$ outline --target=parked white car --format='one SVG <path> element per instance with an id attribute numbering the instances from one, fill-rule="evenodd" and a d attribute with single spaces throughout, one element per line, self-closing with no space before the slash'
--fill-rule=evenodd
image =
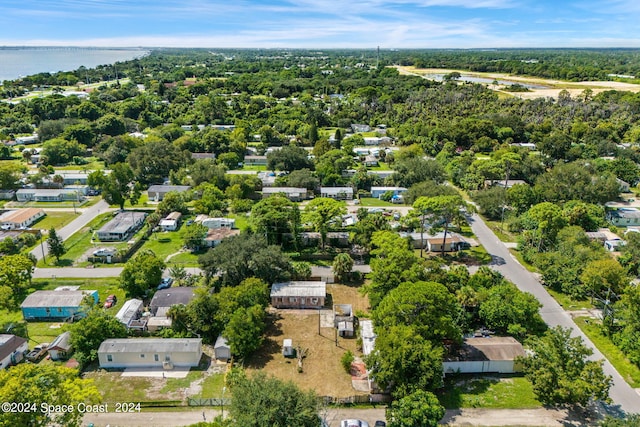
<path id="1" fill-rule="evenodd" d="M 369 427 L 369 424 L 365 421 L 357 419 L 349 419 L 345 420 L 342 420 L 340 426 L 341 427 Z"/>

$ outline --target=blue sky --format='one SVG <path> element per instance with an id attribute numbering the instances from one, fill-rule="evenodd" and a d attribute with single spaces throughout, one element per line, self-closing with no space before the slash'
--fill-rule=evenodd
<path id="1" fill-rule="evenodd" d="M 41 45 L 183 47 L 244 47 L 375 48 L 474 48 L 507 47 L 640 47 L 640 0 L 306 0 L 2 0 L 0 4 L 0 45 Z"/>

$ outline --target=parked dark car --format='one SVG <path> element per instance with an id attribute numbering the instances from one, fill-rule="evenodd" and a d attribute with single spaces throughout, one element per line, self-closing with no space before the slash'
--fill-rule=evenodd
<path id="1" fill-rule="evenodd" d="M 173 278 L 169 277 L 164 277 L 166 278 L 162 278 L 161 283 L 158 285 L 157 290 L 161 290 L 170 288 L 173 282 Z"/>
<path id="2" fill-rule="evenodd" d="M 377 420 L 374 425 L 374 427 L 386 427 L 386 423 L 385 421 Z"/>

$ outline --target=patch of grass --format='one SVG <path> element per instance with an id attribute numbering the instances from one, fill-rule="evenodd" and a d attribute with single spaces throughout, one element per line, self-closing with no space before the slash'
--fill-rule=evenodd
<path id="1" fill-rule="evenodd" d="M 491 255 L 489 254 L 483 246 L 475 246 L 460 252 L 464 255 L 474 260 L 480 264 L 489 264 L 492 259 Z"/>
<path id="2" fill-rule="evenodd" d="M 538 271 L 536 267 L 526 262 L 523 257 L 521 252 L 516 249 L 510 248 L 509 249 L 510 253 L 516 258 L 521 265 L 529 271 L 534 273 L 538 273 Z"/>
<path id="3" fill-rule="evenodd" d="M 171 258 L 168 263 L 170 265 L 178 264 L 185 268 L 192 267 L 199 267 L 198 260 L 199 253 L 192 253 L 188 251 L 187 252 L 183 252 Z"/>
<path id="4" fill-rule="evenodd" d="M 84 378 L 93 379 L 95 384 L 103 398 L 104 403 L 119 402 L 131 402 L 148 401 L 147 391 L 152 384 L 151 378 L 131 377 L 122 377 L 119 373 L 115 372 L 96 371 L 83 374 Z"/>
<path id="5" fill-rule="evenodd" d="M 51 211 L 47 211 L 45 216 L 31 227 L 46 230 L 53 228 L 57 230 L 63 227 L 75 219 L 79 215 L 72 212 Z"/>
<path id="6" fill-rule="evenodd" d="M 249 228 L 249 218 L 243 213 L 239 213 L 241 214 L 229 214 L 225 215 L 225 217 L 235 219 L 235 228 L 237 228 L 244 232 L 245 231 Z"/>
<path id="7" fill-rule="evenodd" d="M 640 368 L 628 360 L 624 354 L 602 331 L 600 321 L 585 317 L 578 317 L 573 320 L 603 354 L 632 388 L 640 388 Z"/>
<path id="8" fill-rule="evenodd" d="M 401 204 L 396 204 L 375 198 L 360 198 L 360 206 L 367 207 L 381 207 L 400 206 L 404 206 Z"/>
<path id="9" fill-rule="evenodd" d="M 265 165 L 244 165 L 241 169 L 241 170 L 252 171 L 267 171 L 267 166 Z"/>
<path id="10" fill-rule="evenodd" d="M 190 386 L 192 382 L 202 378 L 204 372 L 191 370 L 185 378 L 168 378 L 164 386 L 160 392 L 163 393 L 169 393 L 177 391 L 186 388 Z"/>
<path id="11" fill-rule="evenodd" d="M 486 377 L 482 378 L 462 376 L 447 377 L 444 393 L 439 395 L 440 403 L 448 409 L 467 408 L 510 409 L 540 408 L 541 404 L 535 397 L 531 383 L 525 377 Z"/>
<path id="12" fill-rule="evenodd" d="M 391 168 L 388 163 L 387 163 L 380 161 L 378 162 L 378 166 L 368 167 L 369 170 L 378 171 L 387 171 L 391 170 Z"/>
<path id="13" fill-rule="evenodd" d="M 588 300 L 573 300 L 570 296 L 546 287 L 547 292 L 562 306 L 564 310 L 574 310 L 589 309 L 593 308 L 593 304 Z"/>
<path id="14" fill-rule="evenodd" d="M 222 396 L 222 389 L 224 386 L 224 374 L 212 374 L 207 376 L 202 383 L 202 391 L 199 397 L 204 398 L 217 398 Z"/>
<path id="15" fill-rule="evenodd" d="M 505 222 L 501 225 L 500 221 L 489 220 L 483 216 L 483 220 L 502 242 L 517 242 L 517 237 L 508 231 Z"/>

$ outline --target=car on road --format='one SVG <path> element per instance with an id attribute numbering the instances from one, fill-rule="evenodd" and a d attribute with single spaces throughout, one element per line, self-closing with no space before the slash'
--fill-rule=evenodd
<path id="1" fill-rule="evenodd" d="M 113 307 L 117 302 L 117 298 L 116 295 L 112 294 L 108 296 L 103 306 L 106 309 Z"/>
<path id="2" fill-rule="evenodd" d="M 377 420 L 374 425 L 374 427 L 386 427 L 386 423 L 385 421 Z"/>
<path id="3" fill-rule="evenodd" d="M 173 282 L 173 278 L 169 277 L 164 277 L 166 278 L 162 278 L 161 283 L 158 285 L 157 290 L 161 290 L 170 288 L 171 287 Z"/>
<path id="4" fill-rule="evenodd" d="M 28 361 L 35 362 L 36 362 L 42 358 L 47 352 L 49 345 L 48 343 L 43 343 L 34 347 L 34 349 L 29 352 L 25 357 Z"/>
<path id="5" fill-rule="evenodd" d="M 342 420 L 340 426 L 341 427 L 369 427 L 369 424 L 365 421 L 357 419 L 349 419 L 345 420 Z"/>

